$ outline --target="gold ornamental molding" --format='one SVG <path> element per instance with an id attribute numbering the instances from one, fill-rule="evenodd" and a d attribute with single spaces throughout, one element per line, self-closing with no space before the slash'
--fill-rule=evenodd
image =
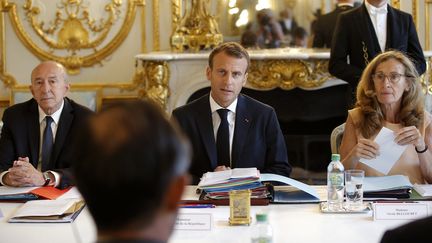
<path id="1" fill-rule="evenodd" d="M 399 9 L 400 9 L 400 0 L 391 0 L 391 4 L 394 8 Z"/>
<path id="2" fill-rule="evenodd" d="M 106 44 L 102 46 L 115 23 L 120 19 L 122 0 L 112 0 L 107 3 L 104 8 L 108 17 L 101 19 L 95 19 L 91 16 L 87 6 L 88 2 L 84 5 L 84 0 L 62 0 L 57 6 L 55 18 L 47 22 L 42 21 L 38 18 L 41 11 L 40 7 L 34 5 L 32 0 L 26 0 L 23 6 L 26 17 L 22 19 L 18 16 L 17 5 L 6 0 L 1 0 L 0 11 L 8 13 L 14 30 L 21 41 L 35 56 L 42 60 L 53 60 L 63 64 L 70 74 L 78 74 L 81 67 L 89 67 L 102 62 L 107 57 L 113 53 L 127 37 L 135 18 L 137 6 L 144 6 L 144 0 L 131 0 L 127 1 L 126 11 L 123 22 L 114 37 Z M 38 38 L 48 47 L 47 50 L 37 44 L 25 29 L 23 24 L 23 20 L 27 21 Z M 57 55 L 53 51 L 65 51 L 67 54 L 63 56 Z M 83 55 L 79 55 L 80 50 L 91 54 Z M 13 80 L 11 80 L 5 85 L 12 84 Z"/>
<path id="3" fill-rule="evenodd" d="M 248 84 L 254 88 L 268 90 L 273 89 L 278 87 L 285 90 L 290 90 L 297 87 L 304 88 L 314 88 L 322 85 L 332 77 L 328 72 L 328 60 L 311 60 L 307 61 L 297 60 L 251 60 L 251 65 L 248 76 Z"/>
<path id="4" fill-rule="evenodd" d="M 186 9 L 183 18 L 178 22 L 180 12 L 179 10 L 181 5 L 179 0 L 175 0 L 172 2 L 173 16 L 173 22 L 174 30 L 171 36 L 171 50 L 178 52 L 182 52 L 186 49 L 196 52 L 202 49 L 209 49 L 222 43 L 223 37 L 219 30 L 217 21 L 216 21 L 215 17 L 209 14 L 209 0 L 191 0 L 191 4 L 190 8 Z"/>
<path id="5" fill-rule="evenodd" d="M 163 109 L 167 108 L 168 99 L 170 95 L 169 83 L 170 75 L 168 64 L 166 61 L 141 61 L 141 65 L 137 64 L 136 70 L 135 72 L 133 86 L 129 89 L 137 90 L 139 98 L 151 100 L 155 102 L 160 105 Z"/>
<path id="6" fill-rule="evenodd" d="M 430 13 L 430 8 L 432 4 L 432 0 L 426 0 L 425 3 L 425 34 L 426 38 L 425 43 L 425 48 L 426 50 L 430 50 L 431 49 L 430 36 L 431 35 L 430 28 L 430 18 L 431 20 Z M 431 68 L 430 65 L 429 67 Z"/>

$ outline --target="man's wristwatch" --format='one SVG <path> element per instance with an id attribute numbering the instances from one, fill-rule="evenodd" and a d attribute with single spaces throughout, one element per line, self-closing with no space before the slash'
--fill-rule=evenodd
<path id="1" fill-rule="evenodd" d="M 49 176 L 49 172 L 43 172 L 43 177 L 45 181 L 43 185 L 43 186 L 47 186 L 49 185 L 51 181 L 51 177 Z"/>

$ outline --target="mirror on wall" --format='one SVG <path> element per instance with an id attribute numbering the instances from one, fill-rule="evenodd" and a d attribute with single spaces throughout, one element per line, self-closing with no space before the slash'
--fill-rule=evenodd
<path id="1" fill-rule="evenodd" d="M 328 13 L 334 9 L 336 0 L 217 0 L 212 6 L 215 11 L 220 30 L 224 37 L 224 41 L 236 41 L 241 42 L 241 38 L 242 34 L 255 33 L 259 32 L 260 24 L 271 18 L 280 25 L 280 31 L 276 30 L 278 35 L 282 30 L 283 38 L 279 44 L 280 47 L 289 46 L 293 46 L 306 47 L 311 31 L 311 25 L 318 15 Z M 266 43 L 259 48 L 272 48 L 273 43 Z M 304 37 L 304 39 L 297 43 L 294 36 Z M 294 34 L 293 30 L 297 28 L 301 29 Z M 258 36 L 258 43 L 260 43 L 260 39 L 261 32 Z M 358 0 L 359 4 L 362 1 Z"/>

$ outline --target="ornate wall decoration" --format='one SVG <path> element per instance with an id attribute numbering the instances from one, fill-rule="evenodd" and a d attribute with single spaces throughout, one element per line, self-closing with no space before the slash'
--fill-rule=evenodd
<path id="1" fill-rule="evenodd" d="M 321 86 L 326 81 L 330 79 L 331 77 L 327 70 L 328 62 L 327 60 L 312 60 L 308 61 L 296 60 L 252 60 L 248 78 L 248 83 L 251 87 L 259 89 L 272 89 L 278 87 L 285 90 L 290 90 L 297 87 L 308 88 L 312 88 Z"/>
<path id="2" fill-rule="evenodd" d="M 50 3 L 57 8 L 54 18 L 49 21 L 43 21 L 38 18 L 42 12 L 41 7 L 34 5 L 32 0 L 26 0 L 22 7 L 26 16 L 24 18 L 18 14 L 17 8 L 17 4 L 2 0 L 2 10 L 8 12 L 14 29 L 18 37 L 29 50 L 40 59 L 45 60 L 53 60 L 63 64 L 67 69 L 70 74 L 76 74 L 80 72 L 80 68 L 85 67 L 89 67 L 100 63 L 117 49 L 127 36 L 133 24 L 136 12 L 136 7 L 144 4 L 144 0 L 129 0 L 124 10 L 124 20 L 115 36 L 108 43 L 107 36 L 112 30 L 113 25 L 121 19 L 119 17 L 122 13 L 122 0 L 112 0 L 107 3 L 104 8 L 106 14 L 104 18 L 96 19 L 93 18 L 88 8 L 89 1 L 81 0 L 61 0 L 57 5 Z M 27 21 L 34 33 L 30 35 L 24 27 L 24 21 Z M 36 35 L 47 47 L 42 47 L 31 38 Z M 65 51 L 66 54 L 62 55 L 56 54 L 55 51 Z"/>
<path id="3" fill-rule="evenodd" d="M 185 15 L 175 27 L 174 31 L 171 37 L 171 46 L 172 50 L 181 52 L 185 49 L 189 49 L 196 52 L 202 49 L 208 49 L 222 43 L 222 35 L 219 30 L 215 17 L 209 14 L 208 9 L 209 0 L 192 0 L 191 7 L 190 9 L 186 9 Z M 177 9 L 179 5 L 179 1 L 173 1 L 174 16 L 177 16 Z M 176 21 L 177 17 L 174 17 L 173 20 Z"/>
<path id="4" fill-rule="evenodd" d="M 140 98 L 153 100 L 158 104 L 164 109 L 166 109 L 168 99 L 170 95 L 169 84 L 168 84 L 170 76 L 167 62 L 163 61 L 142 61 L 142 65 L 138 65 L 135 74 L 134 79 L 134 83 L 133 87 L 130 87 L 131 89 L 138 90 L 138 97 Z"/>

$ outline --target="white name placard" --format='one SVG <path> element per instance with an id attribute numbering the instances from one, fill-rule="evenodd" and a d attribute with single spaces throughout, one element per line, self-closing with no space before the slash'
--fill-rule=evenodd
<path id="1" fill-rule="evenodd" d="M 423 203 L 417 203 L 413 202 L 407 203 L 394 203 L 389 202 L 389 203 L 373 203 L 374 211 L 374 220 L 392 220 L 411 219 L 415 219 L 424 217 L 428 216 L 428 208 L 427 204 Z"/>
<path id="2" fill-rule="evenodd" d="M 173 227 L 177 230 L 186 230 L 205 231 L 211 231 L 212 227 L 212 214 L 208 213 L 179 213 L 176 220 L 175 227 Z"/>

